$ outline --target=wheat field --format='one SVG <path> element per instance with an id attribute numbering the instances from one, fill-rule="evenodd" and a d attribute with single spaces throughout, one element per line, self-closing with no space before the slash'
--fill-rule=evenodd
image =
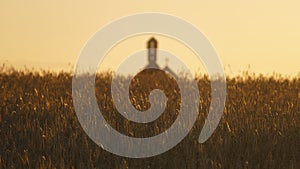
<path id="1" fill-rule="evenodd" d="M 208 77 L 204 75 L 197 75 L 197 81 L 200 97 L 199 115 L 194 126 L 186 138 L 172 149 L 155 157 L 140 159 L 125 158 L 110 153 L 102 149 L 85 134 L 76 116 L 72 100 L 72 74 L 64 72 L 58 73 L 43 71 L 43 72 L 7 70 L 2 69 L 0 73 L 0 156 L 0 168 L 105 168 L 109 169 L 128 168 L 204 168 L 261 169 L 296 169 L 300 168 L 300 77 L 289 78 L 276 75 L 267 77 L 260 75 L 247 75 L 235 77 L 227 77 L 227 92 L 225 109 L 220 124 L 210 139 L 203 144 L 199 144 L 197 140 L 209 109 L 210 99 L 210 82 Z M 125 119 L 117 112 L 112 100 L 110 90 L 112 73 L 108 72 L 97 75 L 95 88 L 98 104 L 105 118 L 111 126 L 122 133 L 132 137 L 147 137 L 161 133 L 169 127 L 175 120 L 180 102 L 178 87 L 172 80 L 159 76 L 147 78 L 137 77 L 131 84 L 130 92 L 132 104 L 139 110 L 145 110 L 150 107 L 146 97 L 153 88 L 159 88 L 164 90 L 169 99 L 165 112 L 156 120 L 149 124 L 138 124 Z"/>

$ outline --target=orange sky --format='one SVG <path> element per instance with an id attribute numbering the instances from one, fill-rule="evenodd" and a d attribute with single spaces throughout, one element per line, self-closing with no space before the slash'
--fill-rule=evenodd
<path id="1" fill-rule="evenodd" d="M 70 65 L 74 64 L 83 46 L 93 33 L 111 21 L 130 14 L 142 12 L 159 12 L 168 13 L 182 18 L 191 23 L 204 33 L 213 44 L 217 51 L 227 74 L 237 74 L 242 70 L 246 70 L 248 65 L 252 66 L 249 70 L 259 73 L 270 74 L 275 71 L 287 75 L 296 75 L 300 70 L 300 1 L 290 1 L 286 2 L 275 0 L 255 1 L 211 1 L 207 2 L 195 1 L 154 0 L 148 1 L 133 0 L 127 1 L 88 1 L 90 2 L 72 0 L 60 1 L 36 1 L 32 0 L 22 1 L 12 0 L 8 1 L 0 1 L 0 62 L 20 68 L 24 66 L 54 70 L 63 69 L 71 70 Z M 108 54 L 109 56 L 103 64 L 103 68 L 117 65 L 122 57 L 134 51 L 129 50 L 144 49 L 147 36 L 134 37 L 122 43 Z M 186 52 L 183 46 L 170 38 L 158 38 L 161 48 L 170 50 L 180 56 Z M 194 61 L 193 56 L 185 59 L 186 63 L 196 70 L 201 63 Z"/>

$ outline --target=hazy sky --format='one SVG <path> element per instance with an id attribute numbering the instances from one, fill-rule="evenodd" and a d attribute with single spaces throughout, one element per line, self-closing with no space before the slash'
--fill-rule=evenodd
<path id="1" fill-rule="evenodd" d="M 268 73 L 276 72 L 289 75 L 294 75 L 300 72 L 300 1 L 258 0 L 246 1 L 241 0 L 221 1 L 211 1 L 207 2 L 195 1 L 154 0 L 148 1 L 135 0 L 117 1 L 113 0 L 101 1 L 80 1 L 72 0 L 58 1 L 30 0 L 22 1 L 10 0 L 8 1 L 0 1 L 0 63 L 22 67 L 26 65 L 30 67 L 58 70 L 59 69 L 71 69 L 85 43 L 95 32 L 108 23 L 120 17 L 141 12 L 161 12 L 170 14 L 180 17 L 193 24 L 206 35 L 215 47 L 228 74 L 235 74 L 242 70 L 246 70 L 249 64 L 251 72 Z M 117 65 L 122 57 L 138 49 L 145 49 L 145 43 L 149 36 L 143 36 L 132 38 L 122 43 L 112 51 L 108 55 L 102 67 L 107 67 Z M 185 53 L 174 40 L 162 37 L 158 38 L 161 48 L 172 50 L 179 55 Z M 192 59 L 186 59 L 187 64 L 194 68 L 200 64 Z"/>

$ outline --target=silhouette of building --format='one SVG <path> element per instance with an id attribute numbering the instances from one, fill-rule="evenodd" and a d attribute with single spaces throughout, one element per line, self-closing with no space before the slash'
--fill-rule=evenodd
<path id="1" fill-rule="evenodd" d="M 148 66 L 147 64 L 146 68 L 154 68 L 159 69 L 159 67 L 157 63 L 156 64 L 157 58 L 157 49 L 158 45 L 157 40 L 153 37 L 148 41 L 147 45 L 148 53 Z"/>
<path id="2" fill-rule="evenodd" d="M 148 69 L 146 68 L 151 68 L 160 69 L 159 65 L 157 63 L 157 52 L 158 44 L 157 40 L 153 37 L 149 39 L 147 43 L 148 55 L 148 65 L 144 68 Z M 175 77 L 176 77 L 176 75 L 169 67 L 167 62 L 166 65 L 162 70 L 163 70 Z M 165 61 L 168 62 L 168 59 Z"/>

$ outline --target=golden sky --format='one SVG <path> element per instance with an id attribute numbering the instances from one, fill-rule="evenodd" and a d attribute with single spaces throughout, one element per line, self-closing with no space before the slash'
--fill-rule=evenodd
<path id="1" fill-rule="evenodd" d="M 296 75 L 300 70 L 300 1 L 258 0 L 246 1 L 242 0 L 218 1 L 213 0 L 208 2 L 197 1 L 165 0 L 155 0 L 147 1 L 135 0 L 117 1 L 113 0 L 101 1 L 88 1 L 67 0 L 63 1 L 55 0 L 50 1 L 40 0 L 30 0 L 22 1 L 11 0 L 7 1 L 0 1 L 0 63 L 21 67 L 25 65 L 31 67 L 56 70 L 61 69 L 71 69 L 86 41 L 99 29 L 113 20 L 128 15 L 141 12 L 162 12 L 177 16 L 186 20 L 194 25 L 205 34 L 215 47 L 227 74 L 236 74 L 250 66 L 250 71 L 267 74 L 274 72 L 290 75 Z M 131 50 L 144 49 L 149 36 L 143 36 L 130 39 L 114 52 L 109 53 L 102 67 L 116 66 L 120 60 L 121 54 L 125 56 Z M 158 38 L 160 48 L 172 50 L 179 55 L 186 52 L 183 46 L 167 38 Z M 192 58 L 185 58 L 187 64 L 195 69 L 201 63 L 195 62 Z"/>

